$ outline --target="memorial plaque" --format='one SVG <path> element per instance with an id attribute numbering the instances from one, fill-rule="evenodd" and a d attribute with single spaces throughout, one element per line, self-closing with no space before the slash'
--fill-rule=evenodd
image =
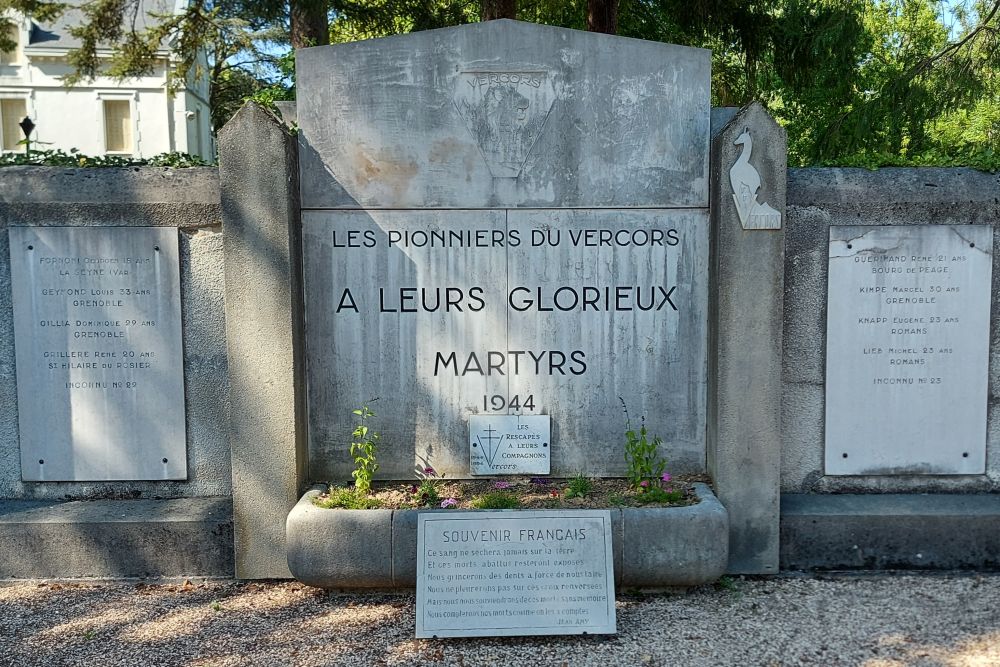
<path id="1" fill-rule="evenodd" d="M 303 225 L 311 463 L 314 473 L 324 478 L 349 478 L 352 465 L 342 443 L 354 426 L 351 409 L 377 395 L 375 427 L 382 433 L 382 474 L 389 478 L 411 476 L 414 466 L 429 465 L 450 476 L 469 475 L 469 420 L 477 415 L 551 416 L 552 435 L 561 445 L 550 454 L 555 474 L 623 474 L 625 467 L 620 447 L 625 421 L 619 397 L 625 398 L 634 419 L 646 414 L 649 428 L 669 443 L 672 471 L 695 471 L 703 469 L 706 406 L 708 251 L 708 219 L 705 211 L 632 209 L 589 211 L 527 210 L 303 211 Z"/>
<path id="2" fill-rule="evenodd" d="M 103 227 L 17 227 L 9 229 L 22 479 L 30 481 L 177 480 L 187 477 L 177 229 L 169 228 Z"/>
<path id="3" fill-rule="evenodd" d="M 478 512 L 425 512 L 418 516 L 416 638 L 585 634 L 615 634 L 616 623 L 610 511 L 604 510 L 560 511 Z"/>
<path id="4" fill-rule="evenodd" d="M 532 416 L 508 415 L 475 415 L 470 418 L 470 451 L 471 471 L 473 475 L 520 475 L 525 474 L 548 475 L 550 471 L 550 419 L 548 415 Z"/>
<path id="5" fill-rule="evenodd" d="M 830 227 L 826 392 L 826 473 L 830 475 L 983 474 L 985 469 L 993 229 L 987 226 L 854 226 Z"/>

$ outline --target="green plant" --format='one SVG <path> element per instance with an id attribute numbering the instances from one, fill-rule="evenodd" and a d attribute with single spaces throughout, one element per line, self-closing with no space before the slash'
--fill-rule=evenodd
<path id="1" fill-rule="evenodd" d="M 715 582 L 714 586 L 716 590 L 723 591 L 730 593 L 738 593 L 739 589 L 735 579 L 727 575 L 725 575 Z"/>
<path id="2" fill-rule="evenodd" d="M 381 506 L 381 502 L 377 499 L 359 492 L 355 489 L 334 487 L 330 487 L 327 495 L 314 501 L 315 506 L 327 509 L 337 508 L 348 509 L 376 509 Z"/>
<path id="3" fill-rule="evenodd" d="M 211 608 L 213 611 L 220 612 L 222 609 L 221 603 L 217 601 L 216 601 L 212 603 Z"/>
<path id="4" fill-rule="evenodd" d="M 504 491 L 492 491 L 484 493 L 473 498 L 471 502 L 471 506 L 476 509 L 516 509 L 520 507 L 521 503 L 520 499 L 510 492 Z"/>
<path id="5" fill-rule="evenodd" d="M 658 448 L 662 441 L 658 436 L 648 437 L 643 416 L 641 428 L 638 433 L 632 429 L 626 404 L 623 398 L 619 397 L 626 417 L 626 427 L 625 460 L 628 466 L 627 476 L 632 487 L 640 493 L 646 492 L 657 484 L 664 471 L 666 464 L 665 460 L 658 455 Z"/>
<path id="6" fill-rule="evenodd" d="M 353 439 L 350 445 L 350 453 L 354 460 L 356 468 L 352 473 L 355 483 L 355 488 L 359 494 L 370 494 L 372 478 L 379 468 L 377 460 L 377 442 L 380 434 L 370 428 L 365 422 L 376 416 L 367 403 L 360 408 L 352 411 L 360 419 L 352 434 Z M 378 399 L 372 399 L 371 403 Z"/>
<path id="7" fill-rule="evenodd" d="M 593 485 L 592 481 L 581 473 L 569 480 L 565 493 L 566 499 L 579 498 L 583 498 L 590 494 L 593 489 Z"/>
<path id="8" fill-rule="evenodd" d="M 426 479 L 422 480 L 414 493 L 414 500 L 421 505 L 437 505 L 440 501 L 440 497 L 434 480 Z"/>
<path id="9" fill-rule="evenodd" d="M 433 467 L 428 466 L 417 470 L 417 474 L 421 479 L 419 485 L 413 487 L 412 491 L 414 502 L 420 506 L 431 506 L 438 505 L 441 499 L 438 487 L 439 482 L 441 481 Z"/>
<path id="10" fill-rule="evenodd" d="M 33 150 L 22 152 L 13 152 L 0 154 L 0 167 L 9 166 L 46 166 L 69 167 L 121 167 L 148 166 L 182 168 L 205 166 L 209 164 L 202 158 L 184 153 L 173 152 L 160 154 L 147 159 L 142 159 L 119 155 L 90 156 L 82 154 L 75 148 L 67 152 L 60 149 L 48 150 Z"/>
<path id="11" fill-rule="evenodd" d="M 676 503 L 684 500 L 685 496 L 683 490 L 668 489 L 664 489 L 658 486 L 651 486 L 645 487 L 640 487 L 641 491 L 636 499 L 640 504 L 659 503 Z"/>

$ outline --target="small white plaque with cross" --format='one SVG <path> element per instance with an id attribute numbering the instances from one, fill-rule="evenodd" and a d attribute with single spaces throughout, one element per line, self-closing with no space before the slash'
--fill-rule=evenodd
<path id="1" fill-rule="evenodd" d="M 472 415 L 470 419 L 470 451 L 471 471 L 473 475 L 513 475 L 534 474 L 547 475 L 550 471 L 550 417 L 546 415 L 523 416 L 517 415 Z"/>

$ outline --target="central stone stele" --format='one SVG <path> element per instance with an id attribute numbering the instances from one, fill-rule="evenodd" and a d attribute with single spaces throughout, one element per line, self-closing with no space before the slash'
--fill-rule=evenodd
<path id="1" fill-rule="evenodd" d="M 619 396 L 627 402 L 635 428 L 643 414 L 649 430 L 663 437 L 672 471 L 704 471 L 706 418 L 708 242 L 709 51 L 509 21 L 493 22 L 300 51 L 297 62 L 311 476 L 317 479 L 350 479 L 346 443 L 353 426 L 352 409 L 375 396 L 376 428 L 382 433 L 380 461 L 386 477 L 411 477 L 414 465 L 430 465 L 452 477 L 469 475 L 469 423 L 471 415 L 549 415 L 552 474 L 621 475 L 624 422 Z"/>

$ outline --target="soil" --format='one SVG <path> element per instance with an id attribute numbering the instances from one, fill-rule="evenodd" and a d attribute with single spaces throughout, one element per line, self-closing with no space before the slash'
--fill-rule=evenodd
<path id="1" fill-rule="evenodd" d="M 440 508 L 443 500 L 454 499 L 455 503 L 450 509 L 473 509 L 472 500 L 487 493 L 506 492 L 520 500 L 520 509 L 582 509 L 643 506 L 656 507 L 687 506 L 698 502 L 692 486 L 693 482 L 709 482 L 705 475 L 680 475 L 661 485 L 666 490 L 683 491 L 683 498 L 674 502 L 644 502 L 645 498 L 631 488 L 627 480 L 616 478 L 591 479 L 591 490 L 585 497 L 568 497 L 569 479 L 514 477 L 499 479 L 452 480 L 438 479 L 434 481 L 438 497 L 435 502 L 423 502 L 418 495 L 420 480 L 401 482 L 374 482 L 370 497 L 375 499 L 383 509 Z M 316 501 L 321 502 L 328 498 L 329 494 L 323 493 Z"/>

